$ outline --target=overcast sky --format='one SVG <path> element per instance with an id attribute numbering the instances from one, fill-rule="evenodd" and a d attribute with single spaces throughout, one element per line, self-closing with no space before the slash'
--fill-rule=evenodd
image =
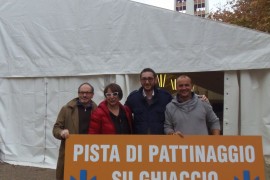
<path id="1" fill-rule="evenodd" d="M 212 10 L 216 10 L 214 9 L 221 6 L 222 7 L 226 4 L 227 0 L 209 0 L 209 10 L 211 11 Z"/>

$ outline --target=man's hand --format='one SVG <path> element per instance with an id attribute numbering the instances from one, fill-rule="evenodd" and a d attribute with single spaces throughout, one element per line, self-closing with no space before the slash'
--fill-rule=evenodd
<path id="1" fill-rule="evenodd" d="M 184 138 L 184 135 L 179 131 L 175 132 L 172 132 L 167 135 L 178 135 L 182 138 Z"/>
<path id="2" fill-rule="evenodd" d="M 204 95 L 198 95 L 199 98 L 203 101 L 205 101 L 209 103 L 209 99 Z"/>
<path id="3" fill-rule="evenodd" d="M 220 135 L 220 130 L 218 129 L 213 129 L 212 131 L 211 129 L 211 134 L 214 135 Z"/>
<path id="4" fill-rule="evenodd" d="M 69 138 L 69 130 L 67 129 L 63 129 L 65 130 L 62 130 L 60 134 L 63 139 L 65 139 Z"/>

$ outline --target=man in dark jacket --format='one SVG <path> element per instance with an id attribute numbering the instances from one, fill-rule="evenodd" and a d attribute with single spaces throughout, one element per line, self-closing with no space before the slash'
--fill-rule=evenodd
<path id="1" fill-rule="evenodd" d="M 165 113 L 166 105 L 173 99 L 170 93 L 164 90 L 160 89 L 156 87 L 157 83 L 157 76 L 154 70 L 150 68 L 144 68 L 140 74 L 140 80 L 142 87 L 138 90 L 131 92 L 127 99 L 125 105 L 129 106 L 134 116 L 134 120 L 133 125 L 135 134 L 164 134 L 164 124 L 165 116 L 164 111 Z"/>

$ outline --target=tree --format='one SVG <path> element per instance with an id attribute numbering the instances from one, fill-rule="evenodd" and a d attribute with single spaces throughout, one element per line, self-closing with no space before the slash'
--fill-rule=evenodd
<path id="1" fill-rule="evenodd" d="M 210 13 L 209 18 L 215 20 L 224 22 L 241 26 L 266 32 L 270 33 L 270 0 L 231 0 L 227 2 L 227 4 L 223 7 L 219 7 L 217 8 L 219 9 L 212 13 Z"/>

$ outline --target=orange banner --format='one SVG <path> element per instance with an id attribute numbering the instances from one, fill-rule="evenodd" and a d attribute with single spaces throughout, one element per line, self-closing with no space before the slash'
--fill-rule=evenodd
<path id="1" fill-rule="evenodd" d="M 262 149 L 262 138 L 259 136 L 186 136 L 182 138 L 176 135 L 71 135 L 66 142 L 65 163 L 65 180 L 139 180 L 264 180 L 264 163 Z"/>

